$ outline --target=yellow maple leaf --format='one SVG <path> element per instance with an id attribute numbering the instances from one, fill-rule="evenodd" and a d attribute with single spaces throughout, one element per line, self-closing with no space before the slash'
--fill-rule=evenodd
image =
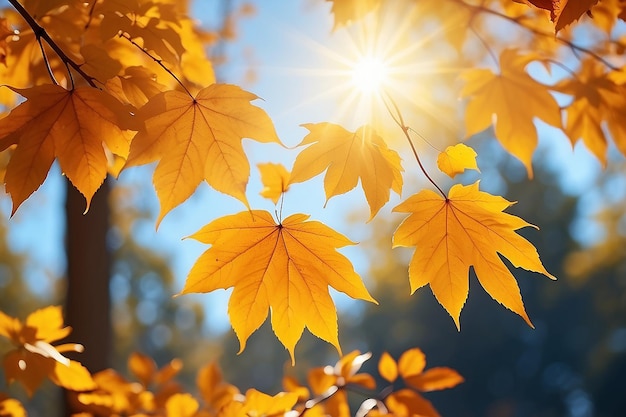
<path id="1" fill-rule="evenodd" d="M 122 131 L 131 125 L 130 111 L 113 97 L 97 89 L 89 87 L 79 87 L 73 90 L 68 90 L 56 85 L 44 85 L 16 91 L 28 100 L 12 110 L 8 116 L 0 120 L 0 151 L 12 145 L 17 145 L 8 165 L 5 180 L 7 190 L 11 195 L 14 213 L 22 202 L 27 198 L 43 183 L 54 159 L 58 159 L 62 171 L 85 197 L 88 209 L 92 197 L 106 177 L 108 162 L 105 148 L 124 159 L 128 155 L 129 139 Z"/>
<path id="2" fill-rule="evenodd" d="M 337 331 L 337 312 L 328 290 L 329 286 L 352 297 L 374 302 L 349 260 L 334 249 L 354 244 L 345 237 L 319 222 L 307 221 L 309 216 L 302 214 L 293 214 L 278 224 L 267 211 L 253 210 L 219 218 L 202 228 L 190 237 L 213 246 L 201 255 L 189 273 L 182 293 L 208 292 L 235 287 L 229 301 L 229 316 L 240 343 L 240 351 L 244 350 L 248 338 L 265 320 L 270 308 L 272 327 L 277 337 L 289 351 L 293 362 L 295 346 L 306 326 L 315 335 L 330 343 L 340 352 Z"/>
<path id="3" fill-rule="evenodd" d="M 260 195 L 271 200 L 276 204 L 282 194 L 289 190 L 289 184 L 290 174 L 282 164 L 266 163 L 261 163 L 256 165 L 261 173 L 261 180 L 264 186 L 263 190 L 260 193 Z"/>
<path id="4" fill-rule="evenodd" d="M 500 56 L 500 73 L 496 74 L 487 69 L 472 69 L 462 75 L 466 83 L 461 93 L 462 97 L 470 97 L 465 114 L 466 136 L 471 136 L 484 130 L 493 124 L 495 128 L 495 135 L 504 148 L 523 162 L 527 169 L 528 173 L 532 178 L 532 156 L 538 141 L 536 128 L 533 121 L 536 117 L 555 127 L 561 127 L 561 116 L 559 106 L 546 86 L 531 78 L 525 71 L 526 65 L 534 59 L 533 55 L 521 55 L 515 50 L 505 49 Z"/>
<path id="5" fill-rule="evenodd" d="M 626 140 L 624 140 L 624 116 L 626 112 L 626 101 L 624 97 L 624 88 L 616 83 L 602 65 L 591 59 L 587 59 L 582 62 L 579 72 L 574 77 L 565 79 L 552 88 L 556 91 L 573 96 L 573 101 L 565 108 L 566 114 L 565 132 L 574 145 L 581 137 L 584 144 L 605 167 L 607 160 L 608 140 L 602 127 L 605 121 L 616 145 L 621 152 L 626 154 Z"/>
<path id="6" fill-rule="evenodd" d="M 477 182 L 468 186 L 457 184 L 452 187 L 446 199 L 430 190 L 422 190 L 394 208 L 395 212 L 410 213 L 394 233 L 393 246 L 417 246 L 409 267 L 409 276 L 412 292 L 428 284 L 439 302 L 450 314 L 459 329 L 459 317 L 469 291 L 468 268 L 473 267 L 480 283 L 491 297 L 522 317 L 532 328 L 532 323 L 526 314 L 517 282 L 498 255 L 506 257 L 514 266 L 541 273 L 553 279 L 543 266 L 533 245 L 514 231 L 532 225 L 520 218 L 503 212 L 512 203 L 503 198 L 480 191 Z"/>
<path id="7" fill-rule="evenodd" d="M 233 85 L 213 84 L 198 92 L 195 98 L 178 91 L 166 91 L 153 97 L 137 112 L 144 125 L 133 139 L 126 167 L 134 166 L 159 161 L 154 173 L 153 182 L 162 207 L 157 223 L 171 210 L 191 196 L 202 180 L 206 180 L 214 189 L 232 196 L 249 205 L 245 193 L 249 175 L 250 167 L 241 143 L 243 138 L 250 138 L 260 142 L 271 142 L 280 143 L 271 120 L 263 110 L 250 104 L 257 96 Z"/>
<path id="8" fill-rule="evenodd" d="M 453 146 L 448 146 L 444 151 L 440 153 L 437 159 L 438 168 L 443 172 L 452 178 L 459 174 L 463 173 L 467 169 L 473 169 L 479 171 L 476 161 L 476 152 L 470 147 L 464 144 L 460 143 Z"/>
<path id="9" fill-rule="evenodd" d="M 16 348 L 5 354 L 3 364 L 7 382 L 19 381 L 30 396 L 37 389 L 44 379 L 48 378 L 57 385 L 71 390 L 80 391 L 94 389 L 96 386 L 88 370 L 79 363 L 66 358 L 63 353 L 72 351 L 81 353 L 83 349 L 81 345 L 70 343 L 54 346 L 50 343 L 66 337 L 71 331 L 71 327 L 63 327 L 63 320 L 60 306 L 51 306 L 36 311 L 30 314 L 24 323 L 17 319 L 0 312 L 0 335 L 9 339 Z"/>
<path id="10" fill-rule="evenodd" d="M 389 199 L 390 190 L 401 193 L 403 183 L 401 161 L 397 152 L 388 148 L 384 141 L 371 127 L 365 126 L 361 127 L 355 132 L 351 132 L 338 125 L 327 123 L 303 124 L 310 132 L 298 146 L 311 145 L 298 154 L 292 170 L 290 183 L 300 183 L 316 176 L 325 171 L 324 186 L 327 200 L 334 196 L 345 193 L 356 187 L 359 179 L 370 208 L 370 221 Z"/>

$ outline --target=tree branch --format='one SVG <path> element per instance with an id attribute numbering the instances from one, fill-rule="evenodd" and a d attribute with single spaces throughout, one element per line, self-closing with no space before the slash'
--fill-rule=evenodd
<path id="1" fill-rule="evenodd" d="M 9 2 L 24 19 L 33 31 L 39 43 L 41 38 L 44 40 L 64 63 L 72 68 L 91 86 L 95 88 L 98 88 L 94 82 L 95 78 L 90 76 L 81 69 L 79 64 L 72 60 L 58 45 L 50 36 L 43 27 L 39 25 L 36 21 L 20 3 L 18 0 L 8 0 Z"/>

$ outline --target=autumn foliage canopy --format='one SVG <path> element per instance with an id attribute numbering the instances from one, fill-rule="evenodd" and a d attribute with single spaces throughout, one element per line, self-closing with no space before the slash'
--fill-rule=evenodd
<path id="1" fill-rule="evenodd" d="M 532 325 L 515 277 L 506 263 L 555 279 L 544 267 L 534 246 L 517 232 L 533 225 L 505 211 L 514 203 L 481 190 L 479 180 L 467 185 L 456 183 L 447 191 L 426 168 L 420 149 L 419 127 L 406 124 L 413 109 L 405 107 L 393 80 L 387 80 L 373 94 L 405 145 L 388 140 L 389 128 L 378 131 L 374 123 L 347 127 L 332 121 L 303 123 L 306 133 L 295 149 L 292 169 L 271 161 L 258 166 L 264 187 L 261 194 L 278 206 L 274 213 L 252 207 L 245 192 L 252 170 L 242 140 L 281 144 L 270 115 L 258 106 L 258 96 L 235 85 L 217 82 L 207 50 L 218 38 L 189 17 L 185 2 L 162 0 L 11 0 L 0 16 L 0 103 L 5 111 L 0 121 L 0 149 L 8 156 L 3 178 L 15 212 L 41 186 L 54 162 L 85 198 L 85 211 L 104 180 L 137 166 L 154 163 L 153 184 L 160 206 L 156 227 L 168 213 L 191 197 L 201 182 L 242 202 L 242 211 L 212 220 L 190 237 L 208 246 L 189 273 L 181 295 L 233 288 L 227 312 L 242 349 L 269 314 L 274 333 L 296 362 L 295 347 L 305 329 L 334 346 L 341 355 L 335 366 L 310 370 L 307 386 L 286 376 L 283 391 L 273 397 L 251 389 L 243 394 L 224 381 L 215 363 L 198 371 L 198 397 L 183 392 L 174 379 L 181 365 L 176 360 L 159 370 L 151 359 L 137 353 L 129 359 L 129 368 L 137 381 L 128 381 L 113 369 L 91 375 L 83 366 L 62 356 L 65 351 L 80 351 L 80 344 L 52 345 L 70 333 L 57 306 L 35 311 L 23 321 L 0 313 L 0 334 L 14 345 L 3 361 L 7 381 L 19 381 L 30 395 L 46 378 L 71 391 L 87 415 L 235 416 L 318 413 L 344 417 L 350 414 L 346 387 L 357 386 L 370 393 L 356 415 L 438 416 L 437 412 L 421 393 L 450 388 L 464 380 L 456 371 L 443 367 L 426 368 L 425 355 L 416 347 L 394 359 L 387 353 L 378 359 L 378 373 L 390 388 L 378 389 L 373 375 L 358 372 L 370 355 L 352 352 L 342 356 L 336 307 L 328 289 L 334 289 L 356 299 L 376 303 L 349 259 L 337 250 L 357 243 L 303 212 L 283 216 L 283 195 L 300 184 L 321 175 L 327 202 L 360 186 L 372 220 L 396 193 L 403 201 L 391 210 L 407 215 L 389 241 L 393 246 L 414 248 L 407 275 L 412 293 L 427 285 L 458 328 L 473 269 L 483 289 L 495 300 Z M 455 143 L 433 143 L 440 152 L 435 165 L 452 179 L 469 169 L 479 172 L 475 151 L 461 141 L 491 128 L 498 142 L 524 165 L 529 178 L 533 175 L 532 161 L 541 132 L 536 121 L 561 131 L 574 144 L 580 141 L 605 165 L 610 142 L 626 154 L 626 84 L 620 54 L 626 46 L 622 38 L 611 36 L 616 25 L 626 14 L 626 4 L 617 0 L 590 1 L 452 0 L 438 1 L 326 0 L 337 32 L 368 23 L 392 9 L 409 18 L 397 27 L 409 33 L 423 22 L 435 20 L 442 29 L 438 36 L 455 50 L 454 64 L 463 68 L 456 76 L 464 126 Z M 5 397 L 0 404 L 0 415 L 24 415 L 20 403 Z M 428 186 L 409 197 L 402 188 L 408 178 L 425 179 Z M 571 29 L 577 25 L 595 33 L 594 45 L 581 44 Z M 484 59 L 468 62 L 463 48 L 476 48 Z M 502 40 L 499 31 L 515 34 Z M 537 66 L 548 75 L 538 75 Z"/>

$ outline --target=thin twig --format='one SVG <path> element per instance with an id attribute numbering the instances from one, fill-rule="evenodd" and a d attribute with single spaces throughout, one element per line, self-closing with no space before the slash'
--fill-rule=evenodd
<path id="1" fill-rule="evenodd" d="M 402 130 L 409 144 L 421 170 L 426 177 L 429 181 L 439 192 L 446 200 L 448 198 L 444 192 L 431 177 L 426 170 L 420 159 L 419 155 L 413 142 L 409 134 L 410 128 L 405 125 L 402 114 L 398 106 L 391 96 L 385 91 L 387 98 L 392 105 L 395 111 L 395 115 L 387 102 L 383 96 L 383 102 L 387 110 L 394 121 Z"/>
<path id="2" fill-rule="evenodd" d="M 57 85 L 59 84 L 55 77 L 51 67 L 42 41 L 41 42 L 41 37 L 37 36 L 36 35 L 36 39 L 40 47 L 40 49 L 44 63 L 45 66 L 49 76 L 54 84 Z"/>
<path id="3" fill-rule="evenodd" d="M 195 98 L 187 88 L 177 76 L 168 68 L 164 65 L 162 60 L 152 55 L 143 47 L 133 40 L 131 36 L 127 34 L 122 32 L 118 36 L 123 38 L 127 40 L 155 62 L 168 73 L 171 77 L 175 79 L 176 81 L 184 90 L 191 98 L 195 100 Z"/>
<path id="4" fill-rule="evenodd" d="M 98 0 L 93 0 L 93 3 L 92 3 L 90 8 L 88 20 L 86 24 L 85 25 L 85 29 L 88 29 L 91 24 L 93 17 L 93 13 Z"/>
<path id="5" fill-rule="evenodd" d="M 498 58 L 493 50 L 488 44 L 486 41 L 476 29 L 475 27 L 470 24 L 469 28 L 475 36 L 476 36 L 495 63 L 498 68 L 499 71 L 500 69 L 500 63 Z"/>
<path id="6" fill-rule="evenodd" d="M 8 0 L 9 2 L 24 19 L 34 32 L 36 38 L 45 40 L 46 42 L 63 62 L 71 67 L 91 86 L 97 88 L 96 84 L 94 82 L 95 78 L 90 76 L 81 69 L 79 64 L 75 62 L 69 57 L 65 53 L 50 36 L 43 27 L 38 24 L 35 20 L 17 0 Z"/>

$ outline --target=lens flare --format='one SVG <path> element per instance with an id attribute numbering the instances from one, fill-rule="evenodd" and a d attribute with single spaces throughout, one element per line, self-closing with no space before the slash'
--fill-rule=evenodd
<path id="1" fill-rule="evenodd" d="M 368 56 L 362 58 L 356 62 L 352 69 L 352 82 L 355 88 L 362 93 L 369 94 L 379 93 L 385 86 L 388 81 L 389 75 L 389 71 L 383 60 L 376 57 Z"/>

